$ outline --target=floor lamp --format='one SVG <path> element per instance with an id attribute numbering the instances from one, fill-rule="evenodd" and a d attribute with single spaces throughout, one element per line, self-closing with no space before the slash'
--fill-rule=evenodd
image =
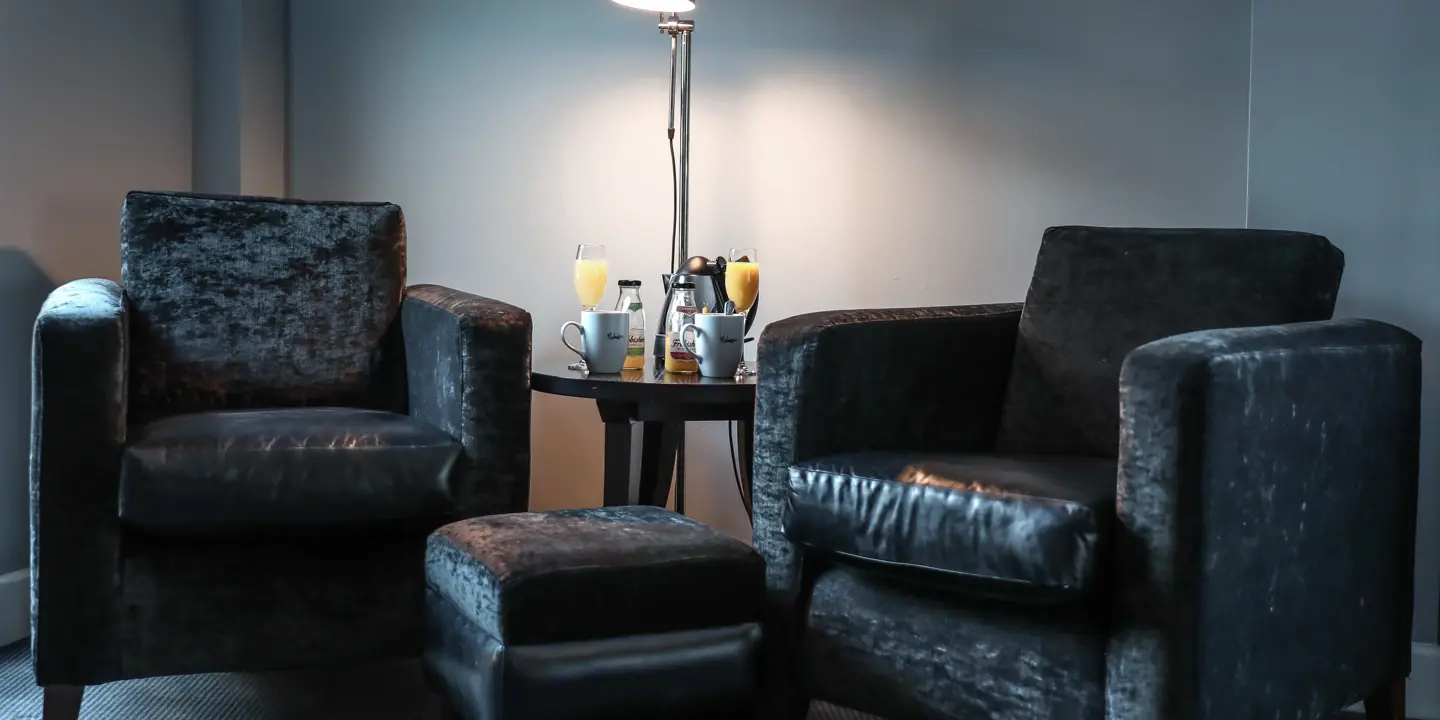
<path id="1" fill-rule="evenodd" d="M 670 36 L 672 58 L 668 134 L 675 173 L 674 214 L 670 269 L 676 269 L 689 258 L 689 188 L 691 63 L 694 21 L 679 18 L 678 13 L 692 11 L 697 7 L 693 0 L 612 0 L 623 6 L 660 13 L 659 31 Z M 676 135 L 677 97 L 679 114 L 680 144 L 677 163 L 675 143 Z"/>
<path id="2" fill-rule="evenodd" d="M 689 189 L 691 64 L 694 22 L 680 18 L 678 13 L 694 11 L 697 5 L 691 0 L 612 0 L 623 6 L 660 13 L 659 30 L 671 37 L 671 73 L 668 135 L 674 171 L 673 221 L 670 269 L 677 270 L 689 257 Z M 681 432 L 676 456 L 676 511 L 684 514 L 685 440 Z M 677 163 L 675 141 L 676 133 L 677 95 L 680 120 L 680 147 Z"/>

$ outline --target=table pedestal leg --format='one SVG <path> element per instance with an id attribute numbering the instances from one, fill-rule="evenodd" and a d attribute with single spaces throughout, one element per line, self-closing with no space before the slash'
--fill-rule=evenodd
<path id="1" fill-rule="evenodd" d="M 684 430 L 684 423 L 668 421 L 644 422 L 642 456 L 639 489 L 639 503 L 663 507 L 668 503 L 679 440 Z"/>
<path id="2" fill-rule="evenodd" d="M 625 404 L 602 402 L 598 403 L 601 416 L 605 424 L 603 506 L 608 507 L 629 505 L 634 503 L 631 493 L 631 466 L 633 414 Z"/>

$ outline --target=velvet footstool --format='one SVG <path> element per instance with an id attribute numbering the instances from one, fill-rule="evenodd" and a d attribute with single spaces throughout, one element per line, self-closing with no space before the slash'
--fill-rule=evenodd
<path id="1" fill-rule="evenodd" d="M 486 516 L 445 526 L 432 535 L 427 548 L 426 641 L 424 665 L 432 685 L 448 704 L 450 715 L 468 720 L 510 720 L 582 718 L 743 718 L 752 714 L 757 695 L 764 571 L 762 558 L 747 545 L 688 518 L 656 507 L 612 507 L 596 509 Z"/>

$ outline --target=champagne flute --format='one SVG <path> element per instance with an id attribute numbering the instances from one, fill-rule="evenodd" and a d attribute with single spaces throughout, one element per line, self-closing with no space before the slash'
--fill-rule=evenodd
<path id="1" fill-rule="evenodd" d="M 574 267 L 574 283 L 577 296 L 584 311 L 592 311 L 601 304 L 608 279 L 608 265 L 606 249 L 604 245 L 580 245 L 577 249 Z"/>
<path id="2" fill-rule="evenodd" d="M 602 301 L 608 278 L 608 264 L 606 248 L 602 245 L 580 245 L 577 249 L 574 265 L 574 287 L 583 311 L 594 311 Z M 573 370 L 589 370 L 582 360 L 567 366 Z"/>
<path id="3" fill-rule="evenodd" d="M 754 248 L 732 248 L 729 255 L 729 261 L 725 269 L 727 297 L 735 303 L 737 314 L 746 315 L 754 305 L 758 297 L 760 271 L 758 251 Z M 737 377 L 752 376 L 756 373 L 747 366 L 743 358 L 737 370 Z"/>

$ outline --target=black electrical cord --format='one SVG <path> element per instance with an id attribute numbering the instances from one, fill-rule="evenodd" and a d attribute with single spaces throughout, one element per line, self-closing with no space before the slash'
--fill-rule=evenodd
<path id="1" fill-rule="evenodd" d="M 674 140 L 675 136 L 675 129 L 668 129 L 672 174 L 672 225 L 670 254 L 671 272 L 677 270 L 683 259 L 677 260 L 679 199 L 678 164 Z"/>
<path id="2" fill-rule="evenodd" d="M 738 493 L 743 504 L 744 498 L 743 484 L 740 479 L 739 475 L 738 464 L 736 458 L 735 445 L 736 423 L 732 422 L 727 422 L 727 440 L 729 444 L 729 456 L 732 466 L 732 471 L 735 481 Z"/>
<path id="3" fill-rule="evenodd" d="M 729 443 L 730 458 L 732 462 L 732 470 L 736 485 L 738 494 L 748 517 L 753 521 L 752 506 L 750 499 L 744 488 L 744 484 L 741 478 L 739 467 L 738 456 L 736 452 L 736 438 L 739 432 L 737 422 L 728 422 L 727 439 Z"/>

